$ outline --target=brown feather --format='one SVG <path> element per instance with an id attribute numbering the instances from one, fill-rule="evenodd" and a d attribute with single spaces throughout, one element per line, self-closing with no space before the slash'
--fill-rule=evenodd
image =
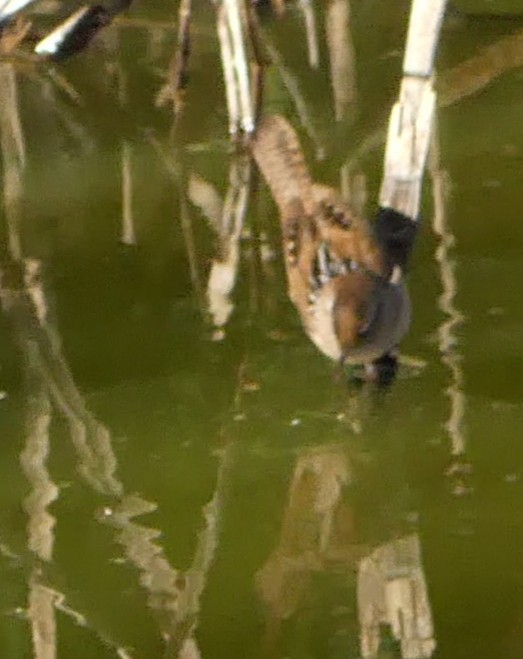
<path id="1" fill-rule="evenodd" d="M 372 237 L 367 223 L 352 212 L 334 188 L 316 183 L 311 178 L 296 132 L 282 116 L 267 116 L 260 122 L 252 148 L 254 157 L 271 191 L 279 210 L 290 298 L 299 311 L 305 328 L 315 343 L 327 354 L 333 356 L 337 353 L 333 347 L 333 332 L 342 352 L 357 344 L 359 330 L 365 322 L 365 304 L 374 284 L 373 275 L 384 275 L 384 262 L 380 249 Z M 326 246 L 330 255 L 342 261 L 355 261 L 362 270 L 335 276 L 322 293 L 327 301 L 323 303 L 321 310 L 313 316 L 311 305 L 313 271 L 321 246 Z"/>

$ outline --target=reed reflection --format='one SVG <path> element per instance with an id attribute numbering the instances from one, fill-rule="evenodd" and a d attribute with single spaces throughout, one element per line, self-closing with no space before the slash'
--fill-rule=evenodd
<path id="1" fill-rule="evenodd" d="M 171 566 L 160 541 L 161 531 L 138 522 L 136 518 L 156 510 L 156 504 L 128 491 L 118 475 L 118 459 L 114 450 L 111 432 L 92 412 L 76 383 L 63 350 L 59 326 L 53 311 L 52 290 L 46 278 L 45 262 L 29 255 L 32 246 L 21 239 L 26 158 L 23 126 L 21 122 L 16 75 L 11 64 L 0 64 L 0 89 L 3 100 L 0 113 L 4 175 L 5 224 L 3 232 L 6 238 L 0 269 L 0 296 L 3 312 L 10 322 L 13 336 L 23 360 L 26 384 L 26 437 L 20 460 L 23 472 L 30 485 L 30 493 L 24 501 L 27 523 L 28 547 L 36 562 L 29 575 L 27 614 L 31 626 L 34 656 L 40 659 L 52 659 L 57 656 L 56 610 L 63 611 L 76 624 L 86 628 L 106 647 L 122 658 L 133 656 L 133 649 L 126 647 L 125 641 L 109 637 L 82 613 L 72 608 L 65 593 L 53 587 L 49 566 L 54 557 L 55 528 L 60 522 L 48 508 L 60 497 L 60 490 L 49 473 L 48 462 L 51 450 L 50 429 L 53 418 L 64 418 L 67 424 L 69 439 L 74 447 L 80 479 L 93 491 L 104 497 L 105 505 L 94 513 L 98 520 L 114 530 L 114 541 L 121 546 L 126 561 L 136 569 L 149 606 L 158 619 L 158 632 L 170 657 L 195 657 L 200 655 L 194 635 L 198 622 L 200 600 L 218 541 L 219 517 L 223 494 L 224 473 L 229 467 L 229 453 L 226 449 L 221 460 L 216 491 L 202 512 L 202 529 L 199 535 L 192 564 L 186 572 Z"/>
<path id="2" fill-rule="evenodd" d="M 455 245 L 455 238 L 448 221 L 447 202 L 449 194 L 449 181 L 448 174 L 441 166 L 438 136 L 436 131 L 433 141 L 430 168 L 433 186 L 434 211 L 433 216 L 433 229 L 439 239 L 439 244 L 435 253 L 435 258 L 439 269 L 442 292 L 438 301 L 439 306 L 445 317 L 438 329 L 438 345 L 442 361 L 449 371 L 450 382 L 445 392 L 449 400 L 449 417 L 445 425 L 445 429 L 448 435 L 452 463 L 449 469 L 449 476 L 455 481 L 454 488 L 457 494 L 464 493 L 467 487 L 463 478 L 470 475 L 471 467 L 465 460 L 466 449 L 465 418 L 466 398 L 464 392 L 464 381 L 463 360 L 459 350 L 459 340 L 457 333 L 465 321 L 465 317 L 456 305 L 456 296 L 458 292 L 458 283 L 456 273 L 456 262 L 452 255 Z"/>
<path id="3" fill-rule="evenodd" d="M 247 155 L 239 153 L 232 158 L 229 170 L 229 184 L 224 203 L 213 186 L 196 174 L 189 177 L 188 195 L 192 203 L 199 208 L 208 221 L 217 237 L 216 257 L 212 260 L 208 279 L 206 295 L 208 308 L 215 331 L 214 339 L 222 339 L 233 308 L 231 297 L 237 280 L 240 261 L 240 242 L 250 195 L 251 171 L 251 162 Z"/>
<path id="4" fill-rule="evenodd" d="M 115 530 L 115 540 L 122 548 L 127 561 L 137 569 L 150 608 L 158 617 L 159 630 L 171 656 L 186 656 L 187 647 L 197 648 L 192 633 L 196 626 L 200 599 L 217 542 L 217 512 L 220 506 L 220 486 L 203 512 L 203 529 L 199 536 L 193 565 L 185 572 L 176 569 L 170 564 L 159 541 L 160 530 L 140 524 L 136 518 L 156 510 L 156 504 L 137 495 L 127 493 L 117 474 L 118 464 L 109 430 L 91 413 L 75 383 L 62 352 L 58 327 L 50 314 L 39 265 L 29 259 L 3 266 L 1 295 L 4 312 L 11 319 L 15 335 L 26 364 L 28 386 L 27 433 L 26 445 L 20 457 L 23 470 L 33 490 L 23 505 L 28 515 L 28 545 L 39 561 L 30 578 L 28 614 L 33 630 L 33 645 L 36 658 L 46 659 L 56 656 L 56 627 L 54 612 L 60 603 L 62 610 L 71 611 L 71 607 L 64 603 L 66 596 L 48 585 L 45 566 L 52 559 L 55 519 L 47 510 L 60 493 L 50 477 L 46 465 L 49 453 L 49 425 L 53 416 L 58 412 L 68 421 L 70 438 L 76 451 L 80 476 L 87 485 L 106 498 L 107 504 L 95 514 L 99 520 Z M 125 648 L 117 645 L 116 639 L 106 639 L 81 613 L 75 612 L 73 618 L 75 622 L 92 630 L 107 645 L 116 649 L 120 657 L 127 656 Z M 14 282 L 21 268 L 26 268 L 26 276 Z"/>
<path id="5" fill-rule="evenodd" d="M 39 560 L 39 566 L 33 570 L 29 585 L 28 615 L 32 625 L 35 656 L 40 659 L 56 656 L 56 625 L 54 619 L 54 609 L 66 599 L 64 595 L 46 585 L 45 564 L 51 560 L 56 520 L 47 509 L 60 492 L 49 476 L 46 465 L 49 453 L 49 427 L 52 417 L 58 412 L 66 418 L 69 426 L 69 435 L 77 454 L 79 474 L 88 486 L 106 497 L 107 503 L 97 514 L 98 519 L 115 530 L 115 541 L 121 545 L 127 561 L 136 567 L 150 607 L 157 614 L 162 637 L 174 657 L 187 645 L 195 646 L 191 635 L 198 609 L 198 604 L 216 543 L 216 509 L 219 504 L 216 495 L 204 512 L 205 531 L 201 532 L 193 565 L 186 574 L 171 566 L 159 541 L 160 531 L 137 522 L 136 518 L 155 510 L 156 504 L 128 492 L 116 474 L 118 466 L 110 432 L 90 411 L 74 382 L 60 346 L 59 331 L 54 320 L 50 317 L 40 272 L 35 273 L 36 262 L 25 258 L 22 262 L 10 263 L 8 274 L 5 263 L 2 269 L 2 305 L 7 316 L 11 319 L 16 338 L 25 361 L 28 385 L 27 440 L 20 458 L 23 470 L 32 487 L 32 492 L 25 501 L 24 507 L 28 515 L 28 547 Z M 118 650 L 120 656 L 127 656 L 114 639 L 106 639 L 93 628 L 106 644 Z M 16 285 L 13 280 L 20 268 L 28 268 L 30 275 Z M 82 614 L 77 613 L 74 621 L 90 628 L 90 624 Z"/>

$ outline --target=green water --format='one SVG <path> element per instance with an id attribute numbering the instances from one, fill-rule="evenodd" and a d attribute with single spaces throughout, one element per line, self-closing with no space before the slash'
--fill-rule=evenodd
<path id="1" fill-rule="evenodd" d="M 174 148 L 169 142 L 171 110 L 153 107 L 174 45 L 175 31 L 163 29 L 172 9 L 138 4 L 131 16 L 158 20 L 157 28 L 117 27 L 83 56 L 56 68 L 81 95 L 77 105 L 46 80 L 17 69 L 18 107 L 27 154 L 18 198 L 9 211 L 2 210 L 2 315 L 0 319 L 0 416 L 3 448 L 0 460 L 0 658 L 76 659 L 122 657 L 349 659 L 360 657 L 468 659 L 513 659 L 523 653 L 523 224 L 523 105 L 521 69 L 505 73 L 480 92 L 439 112 L 440 164 L 449 187 L 444 241 L 434 232 L 432 183 L 427 178 L 423 225 L 410 276 L 415 321 L 401 349 L 410 362 L 389 392 L 350 388 L 304 335 L 286 292 L 275 209 L 261 182 L 249 202 L 232 314 L 222 340 L 217 342 L 205 305 L 205 288 L 217 238 L 199 210 L 187 202 L 188 227 L 181 222 L 181 194 L 190 172 L 197 172 L 225 196 L 230 162 L 225 103 L 212 11 L 204 5 L 196 10 L 190 82 Z M 316 177 L 337 186 L 342 164 L 387 115 L 398 86 L 408 3 L 374 0 L 351 5 L 358 102 L 339 124 L 334 122 L 322 6 L 315 8 L 320 46 L 320 70 L 308 68 L 302 15 L 294 8 L 280 25 L 262 16 L 263 26 L 301 90 L 317 145 L 301 126 L 293 100 L 276 70 L 268 73 L 265 99 L 270 110 L 284 112 L 298 129 Z M 453 15 L 443 30 L 439 67 L 443 71 L 523 26 L 522 21 Z M 135 245 L 122 245 L 122 140 L 130 144 Z M 382 149 L 364 154 L 357 168 L 366 175 L 371 214 L 379 185 Z M 124 109 L 119 109 L 109 62 L 119 67 L 127 82 Z M 172 177 L 154 144 L 172 154 L 181 178 Z M 361 655 L 360 636 L 373 636 L 380 650 Z M 260 257 L 261 242 L 275 250 L 273 261 Z M 319 144 L 325 149 L 325 160 L 313 160 Z"/>

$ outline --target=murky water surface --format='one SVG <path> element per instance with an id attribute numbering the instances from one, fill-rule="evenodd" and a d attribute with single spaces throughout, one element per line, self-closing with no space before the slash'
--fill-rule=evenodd
<path id="1" fill-rule="evenodd" d="M 216 228 L 190 200 L 195 174 L 213 186 L 223 201 L 232 161 L 227 140 L 227 117 L 212 11 L 206 6 L 196 9 L 189 89 L 173 145 L 168 140 L 172 122 L 171 107 L 154 107 L 176 39 L 169 6 L 147 14 L 146 3 L 138 3 L 129 18 L 151 20 L 150 24 L 119 23 L 85 54 L 47 72 L 1 63 L 3 171 L 0 403 L 2 446 L 0 461 L 0 656 L 11 659 L 115 657 L 204 659 L 385 657 L 461 659 L 516 658 L 523 653 L 523 223 L 523 106 L 521 69 L 484 77 L 483 90 L 468 96 L 463 92 L 473 71 L 462 77 L 456 97 L 439 112 L 439 162 L 426 182 L 422 230 L 410 275 L 415 321 L 402 348 L 406 362 L 395 385 L 387 393 L 349 387 L 304 335 L 286 292 L 275 206 L 260 181 L 252 194 L 239 244 L 238 278 L 229 307 L 212 308 L 230 317 L 224 328 L 214 329 L 207 303 L 207 279 L 217 247 Z M 353 97 L 335 123 L 324 5 L 316 7 L 320 68 L 308 66 L 303 16 L 296 6 L 277 25 L 266 12 L 260 20 L 279 65 L 268 71 L 265 88 L 266 108 L 284 113 L 297 128 L 316 178 L 338 186 L 345 159 L 352 161 L 348 179 L 366 183 L 369 215 L 375 207 L 383 150 L 361 148 L 383 124 L 398 88 L 408 3 L 374 0 L 352 6 Z M 523 27 L 519 18 L 466 18 L 454 12 L 444 26 L 438 70 L 445 72 Z M 21 141 L 25 142 L 25 167 L 20 164 Z"/>

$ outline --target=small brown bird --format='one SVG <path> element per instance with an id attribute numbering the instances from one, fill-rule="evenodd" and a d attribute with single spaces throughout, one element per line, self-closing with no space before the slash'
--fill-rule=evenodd
<path id="1" fill-rule="evenodd" d="M 311 178 L 296 133 L 287 120 L 278 115 L 266 116 L 260 123 L 252 147 L 254 158 L 268 184 L 279 210 L 282 232 L 284 254 L 290 298 L 299 312 L 305 331 L 322 353 L 343 364 L 364 364 L 372 369 L 383 364 L 395 366 L 394 352 L 410 323 L 410 301 L 403 277 L 403 269 L 415 235 L 415 222 L 391 209 L 381 209 L 373 230 L 367 222 L 352 212 L 334 188 L 315 183 Z"/>

